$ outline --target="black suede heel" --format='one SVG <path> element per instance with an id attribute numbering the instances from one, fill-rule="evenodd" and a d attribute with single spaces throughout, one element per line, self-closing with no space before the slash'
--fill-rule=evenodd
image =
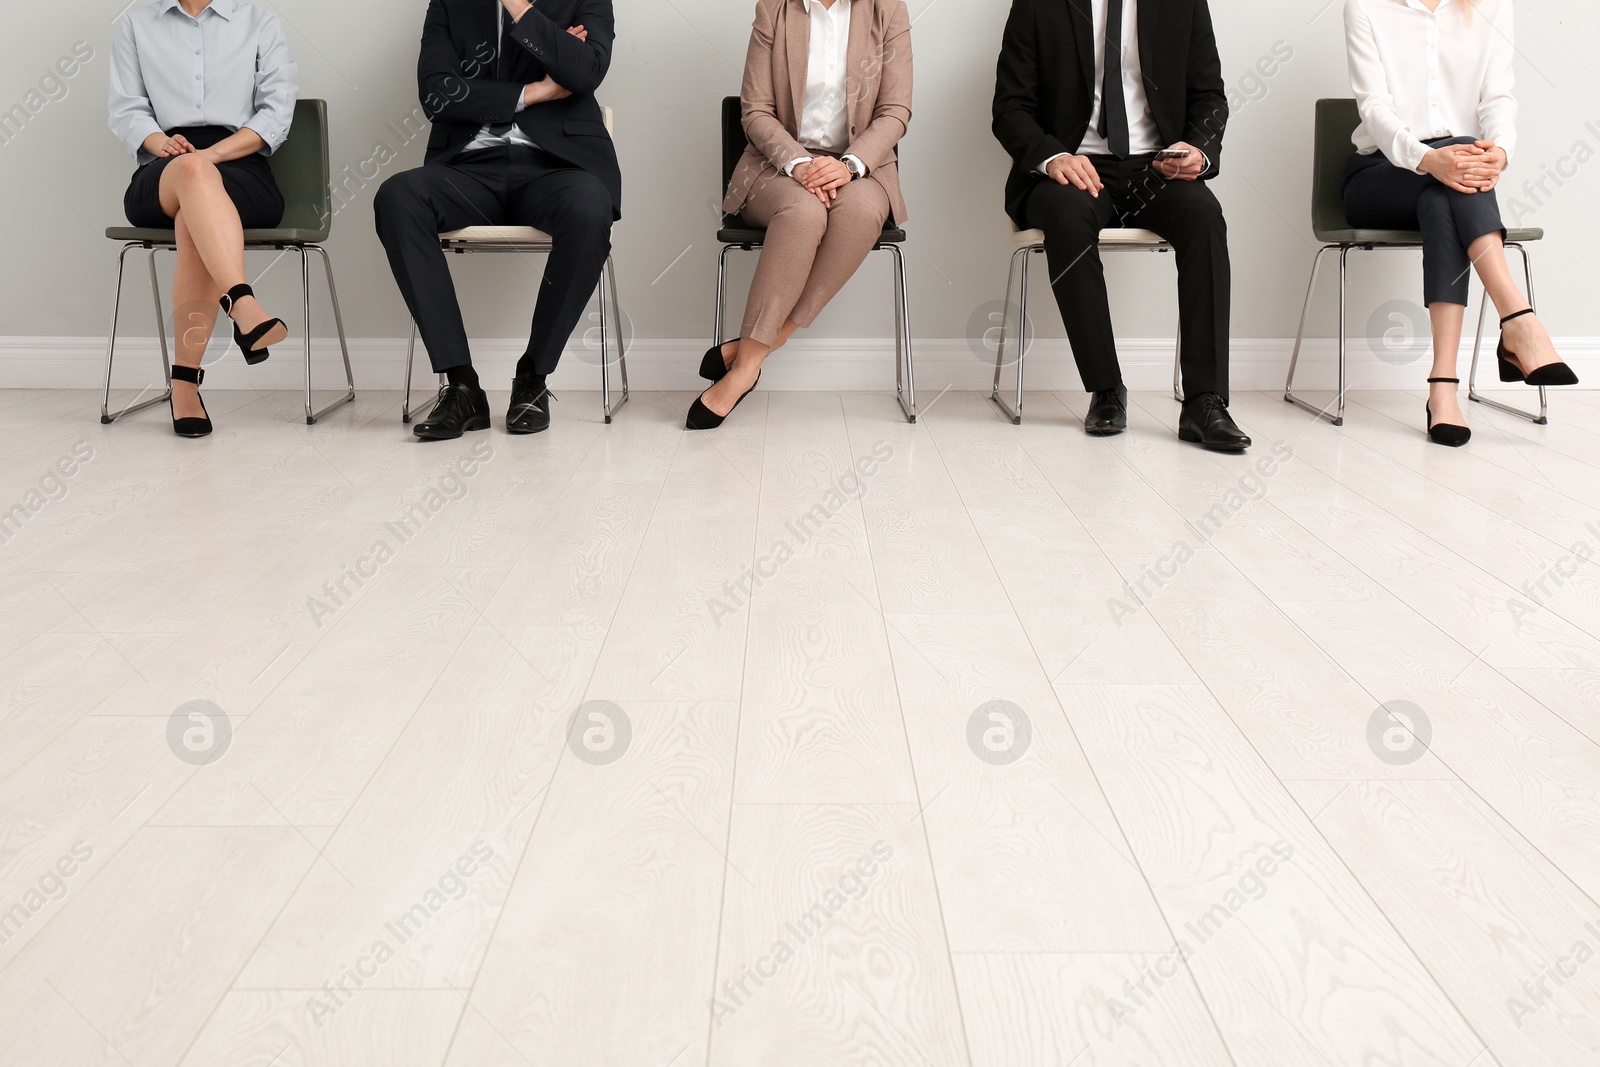
<path id="1" fill-rule="evenodd" d="M 720 381 L 728 373 L 728 366 L 722 355 L 722 349 L 726 343 L 737 343 L 742 339 L 736 338 L 720 345 L 713 345 L 707 352 L 703 358 L 699 373 L 702 378 L 714 382 Z"/>
<path id="2" fill-rule="evenodd" d="M 204 417 L 179 419 L 173 414 L 173 431 L 179 436 L 189 438 L 200 438 L 211 434 L 214 430 L 207 411 Z M 182 366 L 172 366 L 170 375 L 174 381 L 181 381 L 193 384 L 198 388 L 203 383 L 204 373 L 202 369 Z M 172 400 L 169 396 L 169 412 L 176 410 Z M 206 411 L 203 399 L 200 399 L 202 410 Z"/>
<path id="3" fill-rule="evenodd" d="M 1471 428 L 1454 424 L 1433 424 L 1430 399 L 1426 407 L 1426 430 L 1429 437 L 1434 443 L 1450 447 L 1461 447 L 1471 439 Z M 1459 384 L 1458 378 L 1428 378 L 1428 384 L 1441 383 Z"/>
<path id="4" fill-rule="evenodd" d="M 1524 382 L 1531 386 L 1567 386 L 1579 384 L 1579 379 L 1566 363 L 1558 362 L 1539 367 L 1530 374 L 1523 371 L 1514 352 L 1507 348 L 1502 334 L 1497 350 L 1500 381 L 1505 382 Z M 1514 319 L 1535 313 L 1532 307 L 1500 319 L 1502 326 Z"/>
<path id="5" fill-rule="evenodd" d="M 285 323 L 280 318 L 272 318 L 265 321 L 246 334 L 235 323 L 233 333 L 234 342 L 240 349 L 247 364 L 253 365 L 261 363 L 270 356 L 270 346 L 286 339 L 288 331 Z M 246 283 L 235 286 L 222 296 L 219 303 L 224 312 L 231 318 L 233 308 L 237 301 L 254 295 L 253 288 Z M 264 345 L 260 342 L 276 332 L 277 336 Z"/>

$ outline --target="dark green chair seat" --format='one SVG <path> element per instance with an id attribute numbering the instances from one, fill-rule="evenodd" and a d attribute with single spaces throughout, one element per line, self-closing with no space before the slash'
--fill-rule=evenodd
<path id="1" fill-rule="evenodd" d="M 300 257 L 303 306 L 307 311 L 303 334 L 306 366 L 305 416 L 308 426 L 332 409 L 355 399 L 355 387 L 330 258 L 323 244 L 330 236 L 333 213 L 327 106 L 320 98 L 298 100 L 289 138 L 268 160 L 285 202 L 285 215 L 279 228 L 244 230 L 245 248 L 250 251 L 295 251 Z M 163 307 L 155 265 L 156 253 L 175 249 L 172 228 L 107 227 L 106 238 L 123 244 L 119 265 L 116 302 L 108 349 L 101 422 L 107 424 L 150 405 L 164 403 L 170 394 L 170 361 L 164 320 L 157 323 L 167 389 L 166 393 L 113 412 L 109 405 L 125 263 L 128 252 L 137 248 L 149 252 L 151 284 L 157 308 Z M 314 408 L 311 388 L 312 330 L 309 314 L 311 292 L 309 258 L 314 253 L 323 261 L 343 359 L 347 387 L 344 394 L 319 411 Z"/>
<path id="2" fill-rule="evenodd" d="M 311 244 L 319 244 L 327 240 L 327 230 L 281 227 L 273 229 L 248 229 L 243 232 L 246 246 L 272 247 Z M 108 227 L 105 232 L 106 238 L 113 241 L 137 243 L 143 245 L 169 245 L 173 242 L 174 230 L 162 229 L 123 227 Z"/>
<path id="3" fill-rule="evenodd" d="M 1416 250 L 1422 246 L 1422 233 L 1414 231 L 1363 229 L 1350 226 L 1343 203 L 1343 177 L 1347 162 L 1354 149 L 1352 136 L 1361 122 L 1356 101 L 1348 98 L 1327 98 L 1316 101 L 1312 193 L 1312 231 L 1323 246 L 1315 255 L 1285 387 L 1285 400 L 1337 425 L 1343 424 L 1346 394 L 1347 349 L 1346 306 L 1348 256 L 1351 251 Z M 1294 395 L 1293 388 L 1310 303 L 1324 254 L 1332 250 L 1339 253 L 1340 290 L 1339 295 L 1338 392 L 1335 405 L 1319 407 Z M 1475 382 L 1489 300 L 1486 293 L 1482 299 L 1472 365 L 1468 380 L 1469 399 L 1544 425 L 1548 420 L 1548 405 L 1545 389 L 1539 388 L 1540 410 L 1535 415 L 1477 394 Z M 1529 301 L 1533 300 L 1532 270 L 1526 245 L 1545 237 L 1541 228 L 1507 229 L 1505 246 L 1520 253 L 1524 265 Z"/>

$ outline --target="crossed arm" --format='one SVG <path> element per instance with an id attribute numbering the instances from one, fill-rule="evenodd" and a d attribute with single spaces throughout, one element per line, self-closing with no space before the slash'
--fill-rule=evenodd
<path id="1" fill-rule="evenodd" d="M 425 21 L 418 71 L 419 97 L 428 119 L 477 124 L 510 123 L 523 108 L 596 89 L 609 68 L 614 32 L 610 0 L 589 0 L 580 8 L 577 25 L 562 29 L 522 0 L 502 0 L 503 5 L 516 21 L 510 38 L 534 53 L 549 73 L 542 81 L 530 84 L 479 76 L 494 60 L 493 47 L 487 43 L 471 56 L 462 58 L 451 41 L 448 10 L 442 0 L 431 0 Z"/>

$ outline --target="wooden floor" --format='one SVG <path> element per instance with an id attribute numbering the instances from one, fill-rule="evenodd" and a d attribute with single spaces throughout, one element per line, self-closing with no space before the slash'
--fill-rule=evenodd
<path id="1" fill-rule="evenodd" d="M 4 392 L 0 551 L 0 1063 L 10 1067 L 690 1067 L 1052 1067 L 1102 1065 L 1593 1067 L 1600 1050 L 1600 394 L 1561 393 L 1546 428 L 1473 407 L 1477 439 L 1456 452 L 1423 441 L 1421 394 L 1354 394 L 1346 426 L 1333 429 L 1263 393 L 1237 397 L 1234 412 L 1258 445 L 1242 459 L 1178 444 L 1171 398 L 1137 395 L 1128 435 L 1085 439 L 1080 394 L 1034 394 L 1018 428 L 976 394 L 946 393 L 911 427 L 887 394 L 756 393 L 720 433 L 682 433 L 689 396 L 640 393 L 608 428 L 593 395 L 562 395 L 550 434 L 418 444 L 398 424 L 395 394 L 373 394 L 308 429 L 291 394 L 214 393 L 219 433 L 202 443 L 174 439 L 158 411 L 101 428 L 88 392 Z"/>

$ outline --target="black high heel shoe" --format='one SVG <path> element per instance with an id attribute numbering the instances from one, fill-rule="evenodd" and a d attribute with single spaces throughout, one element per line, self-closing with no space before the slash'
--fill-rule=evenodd
<path id="1" fill-rule="evenodd" d="M 1472 434 L 1470 428 L 1454 424 L 1433 424 L 1430 399 L 1426 407 L 1426 430 L 1429 437 L 1434 443 L 1450 447 L 1461 447 L 1469 441 Z M 1427 378 L 1428 384 L 1441 383 L 1459 384 L 1459 378 Z"/>
<path id="2" fill-rule="evenodd" d="M 701 377 L 714 383 L 725 377 L 728 371 L 728 366 L 722 355 L 722 348 L 729 343 L 737 344 L 741 339 L 736 338 L 721 345 L 714 345 L 708 350 L 703 359 L 699 371 Z"/>
<path id="3" fill-rule="evenodd" d="M 246 334 L 234 323 L 233 340 L 240 349 L 247 364 L 254 365 L 264 361 L 270 356 L 270 346 L 280 343 L 288 337 L 287 325 L 280 318 L 272 318 L 263 322 Z M 220 298 L 219 303 L 223 311 L 231 318 L 233 308 L 238 300 L 254 296 L 253 288 L 246 283 L 235 286 Z"/>
<path id="4" fill-rule="evenodd" d="M 710 410 L 703 402 L 704 393 L 694 401 L 687 415 L 685 426 L 686 430 L 707 430 L 719 428 L 742 401 L 752 393 L 759 384 L 760 373 L 748 391 L 747 389 L 729 410 L 728 415 L 718 415 Z"/>
<path id="5" fill-rule="evenodd" d="M 196 418 L 192 417 L 179 419 L 173 413 L 173 431 L 179 436 L 189 438 L 200 438 L 211 434 L 214 430 L 207 411 L 205 416 Z M 198 388 L 203 382 L 204 374 L 202 369 L 175 365 L 171 369 L 171 378 L 175 381 L 181 381 L 193 384 Z M 171 397 L 169 395 L 169 412 L 174 412 L 175 408 Z M 203 399 L 196 393 L 203 411 L 206 411 Z"/>
<path id="6" fill-rule="evenodd" d="M 1540 367 L 1530 374 L 1523 371 L 1515 353 L 1508 349 L 1502 334 L 1497 351 L 1500 381 L 1505 382 L 1524 382 L 1531 386 L 1567 386 L 1579 384 L 1579 379 L 1567 364 L 1560 361 Z M 1500 319 L 1501 327 L 1512 320 L 1535 312 L 1531 307 Z"/>

